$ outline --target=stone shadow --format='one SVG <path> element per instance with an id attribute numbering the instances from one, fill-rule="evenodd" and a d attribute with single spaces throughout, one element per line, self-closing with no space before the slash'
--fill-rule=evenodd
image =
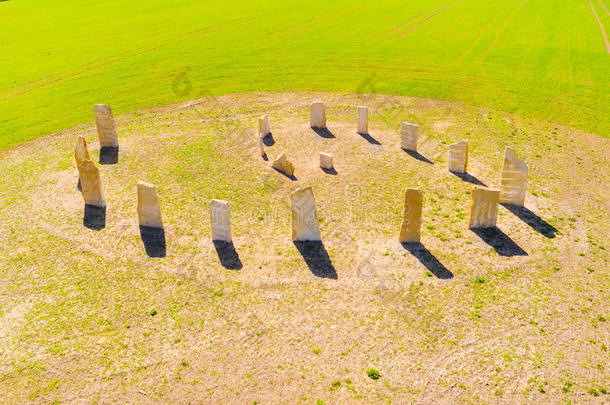
<path id="1" fill-rule="evenodd" d="M 403 149 L 403 151 L 412 157 L 420 161 L 430 164 L 434 164 L 434 163 L 424 156 L 419 153 L 419 152 L 411 150 L 407 150 Z"/>
<path id="2" fill-rule="evenodd" d="M 293 175 L 289 175 L 283 171 L 278 169 L 274 167 L 273 168 L 274 170 L 290 179 L 290 180 L 295 181 L 298 179 Z"/>
<path id="3" fill-rule="evenodd" d="M 461 173 L 450 171 L 450 173 L 464 181 L 467 182 L 480 186 L 487 187 L 487 185 L 474 176 L 468 173 Z"/>
<path id="4" fill-rule="evenodd" d="M 373 137 L 368 133 L 357 133 L 368 142 L 371 144 L 376 145 L 381 145 L 381 144 L 378 140 Z"/>
<path id="5" fill-rule="evenodd" d="M 262 140 L 264 145 L 268 147 L 270 147 L 274 145 L 275 143 L 274 137 L 273 137 L 272 133 L 269 133 L 263 137 Z"/>
<path id="6" fill-rule="evenodd" d="M 322 168 L 323 171 L 327 174 L 332 175 L 336 175 L 338 174 L 335 168 L 327 169 L 329 168 Z"/>
<path id="7" fill-rule="evenodd" d="M 141 238 L 145 248 L 146 252 L 149 257 L 166 257 L 166 243 L 165 238 L 164 229 L 152 227 L 144 226 L 139 226 Z"/>
<path id="8" fill-rule="evenodd" d="M 218 240 L 214 240 L 213 243 L 217 253 L 222 266 L 228 269 L 233 270 L 239 270 L 243 268 L 243 265 L 235 248 L 233 242 L 230 242 Z"/>
<path id="9" fill-rule="evenodd" d="M 523 206 L 519 206 L 510 204 L 500 204 L 515 215 L 532 228 L 537 232 L 548 238 L 555 238 L 555 234 L 559 232 L 557 229 L 533 212 L 527 208 Z"/>
<path id="10" fill-rule="evenodd" d="M 433 274 L 440 279 L 451 279 L 454 277 L 453 273 L 444 266 L 422 243 L 416 242 L 414 243 L 402 243 L 401 245 L 415 257 Z"/>
<path id="11" fill-rule="evenodd" d="M 114 164 L 118 163 L 119 151 L 119 147 L 115 147 L 103 146 L 100 150 L 99 163 L 103 165 L 107 165 Z"/>
<path id="12" fill-rule="evenodd" d="M 320 128 L 312 127 L 311 129 L 318 135 L 321 137 L 326 138 L 336 138 L 334 134 L 327 128 Z"/>
<path id="13" fill-rule="evenodd" d="M 302 256 L 313 275 L 321 278 L 338 279 L 336 271 L 322 241 L 293 241 L 296 247 Z"/>
<path id="14" fill-rule="evenodd" d="M 83 225 L 87 228 L 94 230 L 100 230 L 105 228 L 106 218 L 106 207 L 100 207 L 88 204 L 85 204 L 84 211 L 83 221 Z"/>
<path id="15" fill-rule="evenodd" d="M 495 250 L 500 256 L 505 256 L 509 257 L 516 256 L 526 256 L 529 254 L 525 251 L 507 235 L 497 227 L 492 227 L 488 228 L 471 228 L 470 230 L 476 234 Z"/>

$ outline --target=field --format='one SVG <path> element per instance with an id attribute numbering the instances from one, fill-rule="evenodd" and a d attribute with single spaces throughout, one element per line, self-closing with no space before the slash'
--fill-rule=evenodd
<path id="1" fill-rule="evenodd" d="M 610 139 L 524 116 L 458 104 L 409 97 L 315 93 L 260 93 L 204 99 L 116 116 L 121 146 L 118 164 L 100 166 L 108 204 L 104 229 L 86 228 L 73 155 L 76 134 L 87 138 L 94 161 L 100 153 L 94 125 L 86 124 L 10 149 L 0 163 L 0 374 L 0 402 L 73 403 L 370 403 L 602 403 L 607 400 L 610 299 L 608 264 Z M 471 186 L 479 182 L 497 188 L 505 145 L 513 145 L 531 169 L 525 210 L 514 212 L 501 205 L 496 235 L 479 234 L 467 229 Z M 148 258 L 140 238 L 136 215 L 136 184 L 141 179 L 157 184 L 165 227 L 166 257 Z M 300 185 L 313 185 L 324 244 L 315 254 L 291 242 L 289 193 Z M 412 250 L 397 243 L 405 187 L 419 187 L 424 194 L 422 245 Z M 235 251 L 217 251 L 211 240 L 208 202 L 212 197 L 230 200 Z M 446 170 L 447 144 L 463 139 L 470 140 L 469 176 L 459 178 Z M 417 156 L 402 152 L 394 123 L 401 118 L 420 123 L 424 133 Z M 308 127 L 308 105 L 317 98 L 327 102 L 330 135 L 320 136 Z M 267 142 L 268 161 L 259 156 L 255 134 L 256 116 L 269 113 L 274 142 Z M 371 111 L 370 135 L 355 134 L 356 105 L 369 104 Z M 269 167 L 282 150 L 296 165 L 295 178 L 289 178 Z M 319 150 L 334 153 L 336 173 L 325 173 L 316 165 Z"/>
<path id="2" fill-rule="evenodd" d="M 109 103 L 117 113 L 212 95 L 258 91 L 331 91 L 397 94 L 448 100 L 532 116 L 575 127 L 604 136 L 610 135 L 610 51 L 603 40 L 610 27 L 609 0 L 500 0 L 344 1 L 245 1 L 143 0 L 123 1 L 13 0 L 0 2 L 1 39 L 0 50 L 0 150 L 71 126 L 92 121 L 92 104 Z"/>

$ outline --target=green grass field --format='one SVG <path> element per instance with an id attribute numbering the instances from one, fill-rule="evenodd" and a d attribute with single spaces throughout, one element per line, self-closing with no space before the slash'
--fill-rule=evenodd
<path id="1" fill-rule="evenodd" d="M 610 134 L 610 57 L 598 19 L 610 32 L 610 0 L 510 0 L 334 1 L 330 2 L 265 0 L 261 1 L 126 1 L 13 0 L 0 2 L 1 39 L 0 52 L 0 150 L 92 119 L 92 105 L 101 102 L 110 104 L 119 113 L 208 95 L 261 91 L 359 91 L 419 96 L 457 101 L 542 118 L 606 136 Z"/>

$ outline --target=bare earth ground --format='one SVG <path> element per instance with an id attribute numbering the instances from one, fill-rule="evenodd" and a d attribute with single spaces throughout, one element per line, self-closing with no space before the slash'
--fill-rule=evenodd
<path id="1" fill-rule="evenodd" d="M 341 94 L 282 93 L 237 95 L 201 100 L 116 117 L 120 143 L 119 164 L 100 166 L 108 205 L 104 230 L 83 227 L 83 202 L 77 187 L 77 171 L 72 157 L 76 134 L 85 134 L 95 161 L 100 153 L 94 125 L 90 123 L 2 152 L 0 171 L 0 402 L 30 402 L 315 403 L 404 402 L 425 403 L 524 403 L 539 402 L 608 403 L 610 332 L 608 242 L 610 234 L 609 139 L 541 121 L 463 105 L 405 97 Z M 467 229 L 472 182 L 498 187 L 504 149 L 509 144 L 530 167 L 526 210 L 513 212 L 501 206 L 495 235 L 479 235 Z M 142 179 L 157 184 L 164 219 L 167 257 L 148 258 L 140 238 L 136 216 L 136 182 Z M 291 243 L 289 193 L 303 184 L 314 188 L 324 245 L 315 255 Z M 425 195 L 421 247 L 410 251 L 397 242 L 406 187 L 419 187 Z M 230 201 L 235 252 L 217 252 L 212 243 L 208 207 L 211 197 Z M 447 145 L 463 139 L 470 140 L 469 177 L 463 179 L 447 172 Z M 422 124 L 419 157 L 401 151 L 397 127 L 402 120 Z M 274 144 L 266 148 L 270 161 L 259 158 L 254 134 L 257 116 L 269 113 Z M 330 133 L 318 135 L 308 127 L 310 101 L 325 100 Z M 297 167 L 293 180 L 270 168 L 270 163 L 283 150 Z M 356 134 L 356 106 L 370 105 L 370 136 Z M 327 174 L 318 168 L 317 152 L 333 153 L 337 174 Z M 382 377 L 373 381 L 364 370 L 375 367 Z"/>

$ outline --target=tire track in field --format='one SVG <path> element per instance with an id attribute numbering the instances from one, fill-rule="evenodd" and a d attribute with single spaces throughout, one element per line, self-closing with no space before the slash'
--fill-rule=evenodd
<path id="1" fill-rule="evenodd" d="M 189 38 L 205 35 L 219 31 L 229 26 L 233 26 L 237 24 L 249 22 L 264 17 L 244 17 L 219 25 L 215 27 L 192 31 L 178 38 L 172 39 L 153 47 L 144 47 L 129 51 L 119 55 L 115 55 L 80 66 L 76 71 L 67 70 L 56 74 L 7 91 L 5 94 L 9 94 L 17 91 L 17 93 L 4 97 L 0 98 L 0 101 L 5 101 L 31 92 L 70 78 L 76 77 L 93 71 L 125 60 L 134 57 L 142 56 Z M 42 82 L 42 84 L 32 87 L 32 84 L 37 84 Z M 25 90 L 20 92 L 18 90 Z"/>
<path id="2" fill-rule="evenodd" d="M 479 58 L 479 63 L 481 63 L 484 59 L 495 46 L 498 42 L 500 34 L 504 29 L 517 12 L 523 7 L 528 0 L 523 0 L 516 9 L 511 12 L 502 22 L 496 31 L 493 41 L 481 55 Z"/>
<path id="3" fill-rule="evenodd" d="M 460 56 L 455 62 L 461 62 L 466 56 L 469 53 L 479 44 L 482 39 L 484 34 L 491 26 L 494 21 L 502 14 L 503 14 L 506 9 L 509 8 L 511 3 L 507 3 L 503 8 L 490 19 L 487 22 L 481 29 L 477 35 L 477 38 L 473 42 Z"/>
<path id="4" fill-rule="evenodd" d="M 422 16 L 439 8 L 436 5 L 432 7 L 413 17 L 403 22 L 391 29 L 387 31 L 383 34 L 383 37 L 387 36 L 397 31 L 412 21 L 417 19 Z M 447 1 L 440 6 L 447 4 Z"/>
<path id="5" fill-rule="evenodd" d="M 412 26 L 400 35 L 400 38 L 402 38 L 425 23 L 438 16 L 442 14 L 448 10 L 461 3 L 464 0 L 457 0 L 457 1 L 429 17 Z"/>
<path id="6" fill-rule="evenodd" d="M 602 0 L 599 0 L 599 2 L 605 11 L 608 16 L 610 16 L 610 13 L 606 7 Z"/>
<path id="7" fill-rule="evenodd" d="M 591 2 L 591 0 L 587 0 L 593 13 L 600 27 L 605 44 L 608 55 L 610 55 L 610 43 L 609 41 L 603 25 L 596 11 Z"/>

